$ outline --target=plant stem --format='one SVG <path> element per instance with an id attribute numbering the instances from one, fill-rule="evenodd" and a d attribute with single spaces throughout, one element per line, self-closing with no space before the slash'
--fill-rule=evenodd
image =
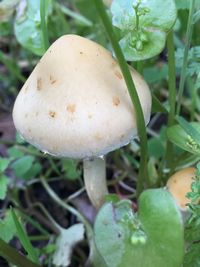
<path id="1" fill-rule="evenodd" d="M 50 196 L 57 204 L 61 206 L 68 211 L 75 215 L 85 226 L 87 230 L 89 240 L 92 236 L 92 229 L 89 223 L 84 217 L 83 215 L 79 213 L 76 209 L 66 203 L 60 199 L 56 193 L 51 189 L 46 180 L 44 177 L 40 177 L 41 182 L 44 187 L 45 188 L 47 192 Z"/>
<path id="2" fill-rule="evenodd" d="M 138 95 L 131 75 L 129 69 L 128 65 L 124 58 L 123 54 L 113 30 L 112 25 L 103 5 L 102 0 L 94 0 L 97 10 L 106 30 L 111 42 L 117 59 L 120 67 L 131 98 L 133 104 L 135 109 L 137 123 L 138 133 L 140 140 L 141 148 L 141 152 L 140 165 L 138 181 L 137 186 L 137 195 L 139 195 L 142 191 L 144 187 L 144 181 L 148 181 L 147 164 L 148 151 L 147 144 L 147 136 L 145 124 L 144 117 L 142 109 Z"/>
<path id="3" fill-rule="evenodd" d="M 42 35 L 43 39 L 43 43 L 45 51 L 48 49 L 49 45 L 48 31 L 47 27 L 46 18 L 46 0 L 40 0 L 40 11 L 41 23 Z"/>
<path id="4" fill-rule="evenodd" d="M 186 42 L 184 51 L 183 64 L 181 71 L 179 87 L 178 94 L 177 106 L 176 113 L 178 116 L 180 113 L 181 105 L 182 95 L 183 97 L 184 88 L 186 77 L 187 64 L 188 58 L 188 54 L 191 41 L 192 37 L 193 27 L 193 17 L 195 9 L 195 0 L 191 0 L 190 7 L 189 16 L 187 26 L 186 38 Z"/>
<path id="5" fill-rule="evenodd" d="M 101 207 L 105 200 L 105 197 L 108 193 L 107 185 L 106 180 L 106 171 L 105 160 L 102 158 L 94 158 L 96 159 L 88 160 L 84 160 L 83 166 L 85 187 L 88 195 L 93 205 L 94 206 L 98 209 Z"/>
<path id="6" fill-rule="evenodd" d="M 176 78 L 175 59 L 175 52 L 173 35 L 173 31 L 171 31 L 168 35 L 167 39 L 168 59 L 168 74 L 169 94 L 169 108 L 168 121 L 167 126 L 169 127 L 173 125 L 174 123 L 175 116 L 176 96 Z M 173 144 L 169 141 L 167 141 L 166 154 L 166 164 L 171 170 L 173 163 L 172 159 L 173 153 Z"/>

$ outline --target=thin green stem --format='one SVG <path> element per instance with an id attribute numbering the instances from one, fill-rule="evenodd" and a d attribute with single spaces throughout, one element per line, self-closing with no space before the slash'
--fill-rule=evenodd
<path id="1" fill-rule="evenodd" d="M 47 27 L 46 16 L 46 0 L 40 0 L 40 10 L 41 24 L 42 34 L 44 47 L 45 51 L 48 49 L 49 45 L 48 31 Z"/>
<path id="2" fill-rule="evenodd" d="M 191 77 L 190 79 L 188 79 L 189 81 L 190 89 L 192 93 L 191 98 L 192 96 L 191 105 L 190 119 L 192 122 L 195 118 L 196 101 L 196 100 L 198 96 L 198 90 L 196 86 L 196 82 L 193 81 Z"/>
<path id="3" fill-rule="evenodd" d="M 88 238 L 91 238 L 92 236 L 92 229 L 89 223 L 83 215 L 81 214 L 74 208 L 63 201 L 59 197 L 51 188 L 48 184 L 45 178 L 44 177 L 40 177 L 41 182 L 44 187 L 45 188 L 47 192 L 50 196 L 57 204 L 61 206 L 68 211 L 76 216 L 85 226 L 87 230 L 88 236 Z"/>
<path id="4" fill-rule="evenodd" d="M 191 0 L 189 15 L 187 27 L 186 38 L 186 43 L 184 51 L 183 64 L 181 71 L 179 87 L 178 94 L 177 106 L 176 113 L 178 115 L 180 114 L 181 104 L 182 97 L 184 92 L 184 87 L 186 78 L 186 74 L 188 58 L 188 54 L 192 37 L 193 27 L 193 17 L 195 9 L 195 0 Z"/>
<path id="5" fill-rule="evenodd" d="M 138 95 L 127 63 L 124 58 L 122 51 L 118 43 L 118 41 L 114 33 L 112 25 L 103 5 L 102 0 L 94 0 L 97 10 L 106 30 L 111 42 L 117 59 L 125 80 L 130 96 L 130 97 L 135 108 L 137 124 L 139 139 L 140 137 L 141 150 L 140 167 L 139 171 L 139 175 L 137 187 L 137 194 L 139 195 L 142 191 L 144 187 L 144 182 L 149 180 L 148 179 L 147 164 L 148 150 L 147 145 L 147 136 L 145 124 L 144 117 L 142 109 Z"/>
<path id="6" fill-rule="evenodd" d="M 171 31 L 168 35 L 167 39 L 168 59 L 168 74 L 169 94 L 169 108 L 168 121 L 167 126 L 169 127 L 173 125 L 174 123 L 175 116 L 176 96 L 176 78 L 175 59 L 175 51 L 174 44 L 173 31 Z M 173 144 L 169 141 L 167 141 L 166 156 L 166 164 L 171 170 L 173 163 L 172 159 L 173 151 Z"/>

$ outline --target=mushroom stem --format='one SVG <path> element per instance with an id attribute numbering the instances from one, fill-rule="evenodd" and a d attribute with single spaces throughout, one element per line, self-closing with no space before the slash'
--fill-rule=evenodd
<path id="1" fill-rule="evenodd" d="M 107 185 L 106 180 L 106 169 L 105 162 L 104 158 L 102 158 L 98 157 L 98 158 L 88 160 L 84 160 L 83 166 L 84 170 L 84 179 L 86 190 L 90 200 L 94 206 L 98 209 L 100 208 L 103 203 L 105 199 L 105 195 L 109 194 L 108 193 Z"/>

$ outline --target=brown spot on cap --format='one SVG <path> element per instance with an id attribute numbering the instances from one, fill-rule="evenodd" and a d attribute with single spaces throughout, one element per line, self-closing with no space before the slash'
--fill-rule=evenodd
<path id="1" fill-rule="evenodd" d="M 69 104 L 67 107 L 67 111 L 71 113 L 74 113 L 76 109 L 76 105 L 74 104 Z"/>
<path id="2" fill-rule="evenodd" d="M 39 114 L 39 112 L 35 112 L 35 113 L 36 118 Z"/>
<path id="3" fill-rule="evenodd" d="M 113 103 L 116 107 L 117 106 L 120 104 L 120 99 L 117 97 L 113 97 Z"/>
<path id="4" fill-rule="evenodd" d="M 41 77 L 37 79 L 37 90 L 41 90 L 42 88 L 42 78 Z"/>
<path id="5" fill-rule="evenodd" d="M 49 78 L 50 80 L 51 85 L 52 84 L 56 83 L 57 80 L 56 79 L 55 80 L 51 74 Z"/>
<path id="6" fill-rule="evenodd" d="M 124 78 L 123 77 L 121 73 L 122 72 L 120 72 L 116 70 L 114 73 L 115 73 L 115 77 L 116 75 L 120 80 Z"/>
<path id="7" fill-rule="evenodd" d="M 80 54 L 83 54 L 82 50 L 81 52 L 80 50 Z"/>
<path id="8" fill-rule="evenodd" d="M 31 131 L 31 129 L 29 127 L 28 130 L 29 134 Z"/>
<path id="9" fill-rule="evenodd" d="M 120 139 L 123 139 L 124 138 L 124 134 L 123 133 L 120 137 Z"/>
<path id="10" fill-rule="evenodd" d="M 115 67 L 117 64 L 117 62 L 115 61 L 112 62 L 112 67 Z"/>
<path id="11" fill-rule="evenodd" d="M 49 116 L 53 118 L 56 116 L 56 112 L 54 111 L 49 111 Z"/>
<path id="12" fill-rule="evenodd" d="M 92 114 L 88 114 L 88 118 L 91 119 L 92 119 L 93 115 L 92 117 Z"/>
<path id="13" fill-rule="evenodd" d="M 98 139 L 98 141 L 102 140 L 102 136 L 98 133 L 97 132 L 94 136 L 97 141 Z"/>

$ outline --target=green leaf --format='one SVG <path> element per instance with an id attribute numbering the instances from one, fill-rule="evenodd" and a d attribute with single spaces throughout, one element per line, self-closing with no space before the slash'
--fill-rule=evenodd
<path id="1" fill-rule="evenodd" d="M 62 159 L 62 171 L 66 172 L 65 173 L 65 177 L 70 180 L 74 180 L 80 177 L 80 170 L 78 170 L 77 165 L 79 163 L 74 160 L 66 159 Z"/>
<path id="2" fill-rule="evenodd" d="M 0 252 L 1 256 L 9 261 L 9 262 L 18 267 L 42 267 L 38 265 L 29 260 L 24 256 L 21 255 L 18 251 L 14 249 L 5 242 L 0 238 Z"/>
<path id="3" fill-rule="evenodd" d="M 16 230 L 14 222 L 12 216 L 11 212 L 8 210 L 6 213 L 5 217 L 3 217 L 5 218 L 0 220 L 0 238 L 4 240 L 5 242 L 9 242 L 14 236 L 16 234 Z"/>
<path id="4" fill-rule="evenodd" d="M 183 118 L 182 117 L 178 117 L 176 118 L 180 125 L 186 132 L 188 134 L 193 138 L 196 143 L 200 144 L 200 136 L 198 130 L 197 131 L 195 127 L 194 127 Z"/>
<path id="5" fill-rule="evenodd" d="M 4 175 L 0 175 L 0 200 L 4 200 L 6 196 L 7 190 L 7 189 L 9 182 L 8 177 Z"/>
<path id="6" fill-rule="evenodd" d="M 167 64 L 162 64 L 162 66 L 155 66 L 149 67 L 144 69 L 144 77 L 148 84 L 149 83 L 154 84 L 154 83 L 159 82 L 165 79 L 166 81 L 168 74 L 168 68 Z"/>
<path id="7" fill-rule="evenodd" d="M 170 127 L 167 129 L 167 137 L 171 142 L 175 144 L 179 147 L 193 154 L 200 156 L 200 144 L 195 141 L 189 133 L 193 133 L 191 131 L 187 132 L 179 125 L 175 125 Z M 194 122 L 188 124 L 193 127 L 195 129 L 195 133 L 198 133 L 200 137 L 200 123 Z"/>
<path id="8" fill-rule="evenodd" d="M 29 171 L 33 163 L 35 158 L 32 156 L 26 155 L 28 156 L 25 156 L 16 160 L 12 165 L 13 166 L 11 166 L 14 172 L 17 177 L 23 178 L 23 176 L 27 173 L 25 172 Z"/>
<path id="9" fill-rule="evenodd" d="M 144 43 L 142 48 L 141 49 L 137 49 L 135 44 L 135 47 L 131 45 L 131 40 L 133 39 L 133 35 L 130 33 L 126 34 L 124 38 L 119 41 L 120 45 L 123 51 L 125 57 L 127 61 L 135 61 L 144 60 L 152 57 L 160 53 L 164 48 L 166 39 L 166 35 L 165 33 L 158 30 L 154 30 L 156 31 L 150 32 L 145 31 L 145 33 L 149 41 Z M 155 41 L 156 39 L 156 43 L 155 45 Z"/>
<path id="10" fill-rule="evenodd" d="M 28 254 L 28 258 L 33 261 L 33 262 L 38 263 L 38 257 L 36 252 L 29 240 L 28 236 L 19 220 L 14 210 L 15 209 L 11 209 L 11 212 L 12 216 L 16 229 L 18 237 L 21 243 Z"/>
<path id="11" fill-rule="evenodd" d="M 55 264 L 57 266 L 66 267 L 70 265 L 71 261 L 71 256 L 73 248 L 75 245 L 84 239 L 84 231 L 85 233 L 84 225 L 80 223 L 81 224 L 76 224 L 65 230 L 66 229 L 62 229 L 60 234 L 57 240 L 56 249 L 56 250 L 53 256 L 53 264 Z"/>
<path id="12" fill-rule="evenodd" d="M 125 56 L 126 60 L 131 61 L 135 61 L 147 59 L 152 57 L 160 53 L 163 49 L 165 45 L 166 38 L 166 34 L 173 26 L 175 22 L 177 14 L 175 5 L 174 0 L 165 0 L 167 1 L 153 0 L 149 1 L 143 0 L 113 0 L 111 8 L 112 18 L 113 25 L 120 29 L 123 37 L 120 41 L 120 44 Z"/>
<path id="13" fill-rule="evenodd" d="M 42 168 L 41 164 L 37 162 L 35 163 L 33 163 L 29 170 L 23 175 L 23 179 L 28 180 L 34 178 L 41 172 Z"/>
<path id="14" fill-rule="evenodd" d="M 5 23 L 0 23 L 0 36 L 9 36 L 7 35 L 12 34 L 12 26 L 10 22 L 3 22 Z"/>
<path id="15" fill-rule="evenodd" d="M 128 267 L 132 266 L 137 267 L 180 267 L 183 261 L 184 249 L 183 226 L 181 215 L 170 193 L 163 189 L 151 189 L 143 192 L 139 199 L 139 211 L 137 215 L 132 211 L 131 203 L 127 201 L 122 201 L 117 204 L 107 203 L 102 207 L 97 216 L 94 229 L 95 233 L 95 242 L 100 253 L 109 267 Z"/>
<path id="16" fill-rule="evenodd" d="M 40 0 L 22 0 L 19 5 L 17 16 L 14 25 L 15 34 L 18 41 L 21 45 L 35 54 L 40 56 L 44 54 L 45 50 L 43 42 L 42 30 L 41 29 L 40 7 Z M 52 7 L 51 6 L 51 0 L 45 0 L 46 8 L 48 16 L 51 12 Z M 46 19 L 47 21 L 47 17 L 46 15 Z"/>
<path id="17" fill-rule="evenodd" d="M 185 256 L 184 261 L 183 267 L 199 267 L 200 265 L 200 243 L 196 243 L 195 245 L 195 243 L 191 245 L 188 250 Z"/>
<path id="18" fill-rule="evenodd" d="M 100 256 L 98 249 L 97 251 L 96 245 L 94 240 L 94 236 L 93 236 L 90 241 L 90 252 L 88 260 L 86 266 L 97 267 L 109 267 L 105 262 L 101 255 Z"/>
<path id="19" fill-rule="evenodd" d="M 4 172 L 7 168 L 10 162 L 10 159 L 6 158 L 4 158 L 0 157 L 0 172 Z"/>
<path id="20" fill-rule="evenodd" d="M 163 143 L 161 139 L 154 137 L 155 138 L 151 138 L 148 142 L 148 146 L 149 156 L 153 157 L 157 159 L 161 158 L 164 154 L 165 152 L 165 148 Z"/>
<path id="21" fill-rule="evenodd" d="M 19 158 L 24 156 L 24 153 L 15 146 L 14 146 L 10 148 L 9 147 L 7 151 L 9 156 L 9 157 L 14 158 L 14 159 Z"/>

